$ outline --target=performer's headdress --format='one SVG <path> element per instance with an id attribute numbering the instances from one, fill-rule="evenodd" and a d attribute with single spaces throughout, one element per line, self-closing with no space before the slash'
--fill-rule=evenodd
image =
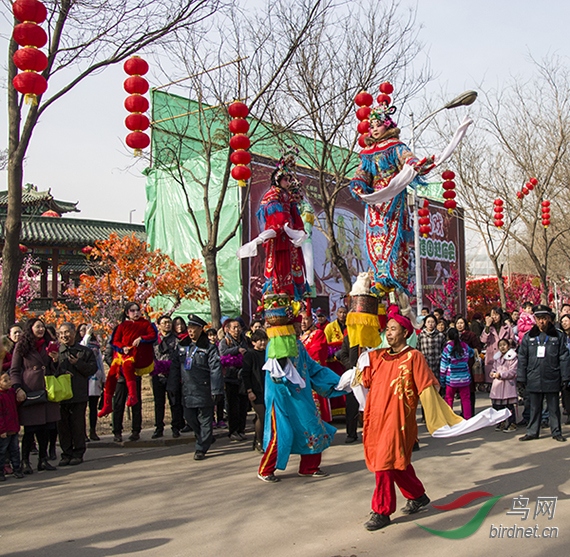
<path id="1" fill-rule="evenodd" d="M 294 357 L 298 355 L 296 332 L 293 323 L 300 320 L 302 307 L 302 303 L 294 301 L 288 294 L 277 294 L 265 292 L 263 298 L 263 313 L 265 320 L 269 326 L 266 331 L 269 338 L 269 342 L 267 350 L 268 358 L 275 358 Z"/>
<path id="2" fill-rule="evenodd" d="M 378 297 L 370 294 L 370 280 L 366 280 L 365 273 L 360 274 L 350 294 L 350 307 L 346 320 L 347 332 L 350 347 L 357 346 L 365 348 L 374 348 L 380 345 L 381 340 L 380 336 L 379 303 Z"/>
<path id="3" fill-rule="evenodd" d="M 369 116 L 369 120 L 378 120 L 387 128 L 396 128 L 397 124 L 391 117 L 397 110 L 394 105 L 390 106 L 392 101 L 390 95 L 393 91 L 393 86 L 388 82 L 384 82 L 379 86 L 380 92 L 377 98 L 378 105 L 372 109 Z"/>
<path id="4" fill-rule="evenodd" d="M 285 145 L 282 150 L 282 156 L 278 163 L 276 168 L 273 172 L 271 178 L 271 184 L 277 187 L 282 177 L 288 175 L 296 178 L 296 163 L 299 153 L 298 148 L 289 145 Z"/>
<path id="5" fill-rule="evenodd" d="M 401 314 L 398 305 L 393 305 L 388 308 L 387 316 L 388 320 L 393 319 L 401 325 L 405 329 L 407 333 L 406 337 L 410 337 L 414 332 L 414 328 L 409 318 Z"/>

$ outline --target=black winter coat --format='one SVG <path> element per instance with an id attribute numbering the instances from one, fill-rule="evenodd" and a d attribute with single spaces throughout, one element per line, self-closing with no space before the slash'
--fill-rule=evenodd
<path id="1" fill-rule="evenodd" d="M 161 379 L 165 382 L 167 391 L 173 395 L 180 391 L 180 376 L 176 377 L 176 372 L 180 367 L 180 363 L 179 350 L 180 346 L 177 335 L 172 332 L 163 338 L 160 334 L 157 341 L 154 346 L 154 352 L 155 360 L 160 361 L 170 361 L 170 367 Z"/>
<path id="2" fill-rule="evenodd" d="M 172 368 L 168 383 L 180 381 L 182 387 L 182 397 L 183 405 L 188 408 L 195 408 L 213 406 L 212 385 L 218 385 L 221 381 L 221 365 L 217 347 L 209 342 L 207 335 L 202 333 L 196 342 L 192 341 L 187 347 L 179 346 L 179 356 L 180 364 L 177 371 Z"/>
<path id="3" fill-rule="evenodd" d="M 57 372 L 58 375 L 65 373 L 71 374 L 72 378 L 72 384 L 73 398 L 60 402 L 63 404 L 86 402 L 89 400 L 89 394 L 88 385 L 89 377 L 93 375 L 97 372 L 97 362 L 94 354 L 91 349 L 78 343 L 69 347 L 63 344 L 60 345 Z M 70 355 L 77 357 L 78 359 L 77 364 L 72 364 L 69 360 Z"/>
<path id="4" fill-rule="evenodd" d="M 517 381 L 526 384 L 527 391 L 540 393 L 557 392 L 561 390 L 562 382 L 570 381 L 570 355 L 563 334 L 550 324 L 545 335 L 540 333 L 540 329 L 536 325 L 524 336 L 518 354 Z M 545 355 L 542 359 L 537 357 L 539 346 L 545 346 Z"/>

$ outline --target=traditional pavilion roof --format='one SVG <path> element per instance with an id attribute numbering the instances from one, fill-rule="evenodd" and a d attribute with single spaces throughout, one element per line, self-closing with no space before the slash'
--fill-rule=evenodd
<path id="1" fill-rule="evenodd" d="M 92 244 L 95 240 L 106 240 L 112 232 L 116 233 L 120 236 L 126 236 L 135 233 L 136 237 L 146 241 L 146 234 L 144 225 L 133 224 L 71 218 L 60 218 L 36 216 L 23 216 L 20 243 L 29 247 L 38 246 L 51 246 L 56 247 L 79 248 Z M 0 242 L 4 242 L 4 232 L 5 220 L 0 218 Z"/>
<path id="2" fill-rule="evenodd" d="M 77 207 L 78 203 L 56 200 L 51 193 L 51 189 L 44 191 L 38 191 L 37 186 L 31 184 L 27 184 L 23 187 L 22 196 L 22 215 L 40 215 L 47 211 L 54 211 L 60 215 L 71 212 L 81 212 Z M 0 191 L 0 213 L 5 215 L 7 211 L 8 195 L 8 191 Z"/>

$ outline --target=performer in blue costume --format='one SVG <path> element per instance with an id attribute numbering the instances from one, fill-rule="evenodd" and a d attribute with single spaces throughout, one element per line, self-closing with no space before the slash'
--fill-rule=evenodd
<path id="1" fill-rule="evenodd" d="M 325 397 L 344 396 L 345 391 L 334 389 L 338 386 L 339 376 L 311 359 L 300 341 L 297 341 L 298 356 L 288 358 L 269 358 L 264 367 L 267 375 L 265 384 L 266 424 L 264 439 L 264 452 L 258 474 L 259 479 L 268 482 L 276 482 L 280 480 L 274 474 L 276 469 L 284 470 L 292 453 L 301 455 L 299 476 L 323 477 L 329 475 L 320 469 L 322 453 L 332 442 L 337 429 L 322 421 L 313 399 L 312 390 Z"/>

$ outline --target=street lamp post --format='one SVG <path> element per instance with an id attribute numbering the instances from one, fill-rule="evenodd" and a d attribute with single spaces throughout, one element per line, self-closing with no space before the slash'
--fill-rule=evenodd
<path id="1" fill-rule="evenodd" d="M 133 209 L 129 211 L 129 223 L 132 224 L 133 213 L 136 212 L 136 209 Z"/>
<path id="2" fill-rule="evenodd" d="M 420 251 L 420 243 L 419 220 L 418 210 L 420 207 L 420 199 L 415 189 L 412 194 L 414 210 L 414 238 L 415 260 L 416 289 L 417 315 L 421 315 L 421 311 L 423 306 L 423 284 Z M 441 107 L 427 115 L 417 124 L 415 124 L 413 111 L 410 114 L 411 130 L 410 137 L 410 146 L 413 153 L 415 153 L 416 130 L 423 124 L 445 109 L 452 109 L 461 106 L 467 106 L 472 104 L 477 98 L 477 92 L 469 90 L 464 92 Z M 417 135 L 421 135 L 421 130 Z"/>

